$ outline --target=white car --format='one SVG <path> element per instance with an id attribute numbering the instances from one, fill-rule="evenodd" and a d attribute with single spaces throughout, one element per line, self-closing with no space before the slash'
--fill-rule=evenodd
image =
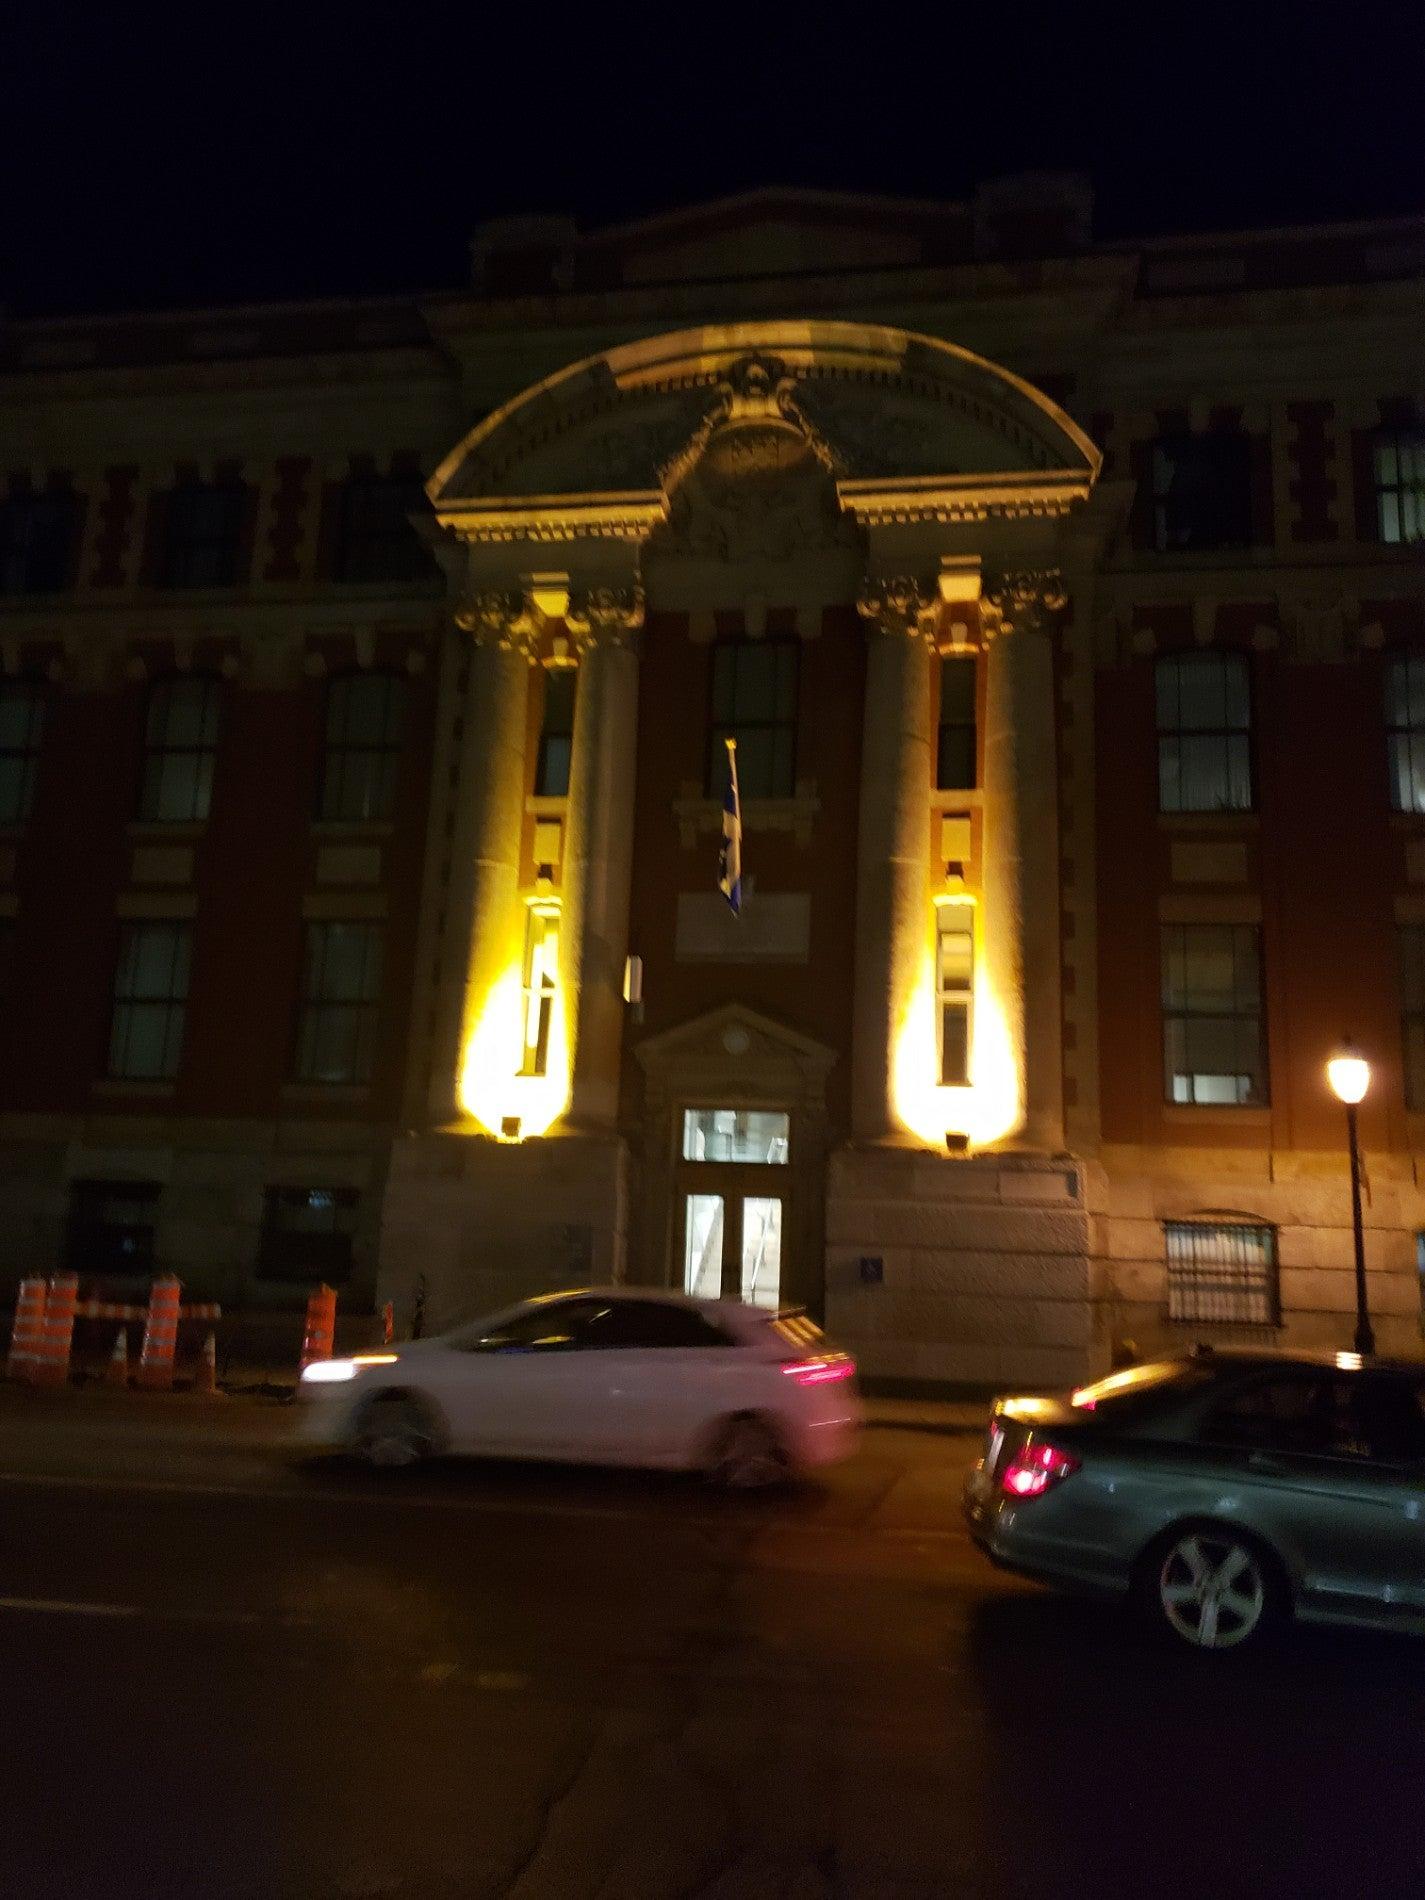
<path id="1" fill-rule="evenodd" d="M 743 1488 L 772 1483 L 851 1455 L 862 1418 L 851 1358 L 830 1348 L 820 1330 L 800 1311 L 771 1312 L 729 1301 L 703 1300 L 657 1289 L 615 1288 L 562 1293 L 529 1300 L 488 1318 L 427 1340 L 309 1365 L 301 1377 L 305 1441 L 358 1452 L 377 1466 L 403 1466 L 443 1453 L 699 1470 L 724 1484 Z"/>

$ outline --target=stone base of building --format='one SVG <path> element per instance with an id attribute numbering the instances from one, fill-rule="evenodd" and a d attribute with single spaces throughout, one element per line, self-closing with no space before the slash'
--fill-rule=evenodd
<path id="1" fill-rule="evenodd" d="M 1084 1171 L 1077 1161 L 1005 1154 L 960 1158 L 892 1148 L 848 1148 L 830 1156 L 827 1186 L 826 1323 L 831 1338 L 855 1354 L 865 1379 L 888 1387 L 927 1389 L 953 1385 L 1048 1386 L 1075 1384 L 1099 1369 L 1107 1350 L 1096 1347 Z"/>
<path id="2" fill-rule="evenodd" d="M 508 1143 L 475 1134 L 437 1132 L 401 1136 L 393 1144 L 384 1202 L 378 1273 L 378 1302 L 393 1301 L 403 1329 L 420 1299 L 425 1332 L 438 1331 L 533 1294 L 584 1285 L 615 1283 L 624 1277 L 628 1193 L 627 1149 L 619 1139 L 572 1136 Z"/>

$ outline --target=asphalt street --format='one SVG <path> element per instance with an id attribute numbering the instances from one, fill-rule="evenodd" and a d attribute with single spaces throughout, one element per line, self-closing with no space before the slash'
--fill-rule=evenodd
<path id="1" fill-rule="evenodd" d="M 11 1895 L 443 1900 L 491 1895 L 558 1900 L 815 1900 L 829 1896 L 1408 1895 L 1425 1885 L 1425 1646 L 1401 1639 L 1294 1633 L 1258 1658 L 1203 1658 L 1162 1648 L 1114 1610 L 1061 1599 L 993 1573 L 961 1534 L 952 1507 L 972 1439 L 879 1429 L 856 1462 L 826 1484 L 775 1500 L 721 1499 L 684 1480 L 473 1466 L 375 1478 L 326 1461 L 297 1467 L 261 1421 L 175 1440 L 143 1422 L 53 1410 L 39 1417 L 0 1410 L 1 1893 Z"/>

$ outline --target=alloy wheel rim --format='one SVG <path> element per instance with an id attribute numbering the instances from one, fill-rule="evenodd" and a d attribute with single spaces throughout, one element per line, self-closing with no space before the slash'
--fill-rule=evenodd
<path id="1" fill-rule="evenodd" d="M 366 1456 L 373 1465 L 384 1468 L 396 1468 L 418 1462 L 427 1447 L 424 1436 L 412 1422 L 406 1419 L 378 1420 L 369 1425 L 363 1439 Z"/>
<path id="2" fill-rule="evenodd" d="M 1250 1637 L 1260 1623 L 1266 1608 L 1266 1582 L 1254 1552 L 1238 1541 L 1193 1534 L 1180 1539 L 1167 1554 L 1159 1576 L 1159 1597 L 1164 1616 L 1175 1631 L 1194 1646 L 1209 1649 L 1230 1648 Z"/>
<path id="3" fill-rule="evenodd" d="M 759 1488 L 779 1482 L 785 1474 L 784 1464 L 776 1449 L 762 1433 L 745 1429 L 734 1434 L 725 1447 L 717 1467 L 723 1483 L 733 1488 Z"/>

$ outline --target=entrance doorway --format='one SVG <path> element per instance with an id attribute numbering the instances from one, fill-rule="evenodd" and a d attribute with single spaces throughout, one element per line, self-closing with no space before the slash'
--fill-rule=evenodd
<path id="1" fill-rule="evenodd" d="M 698 1297 L 724 1297 L 775 1310 L 781 1302 L 789 1181 L 789 1115 L 782 1111 L 703 1108 L 684 1111 L 678 1179 L 683 1288 Z"/>

